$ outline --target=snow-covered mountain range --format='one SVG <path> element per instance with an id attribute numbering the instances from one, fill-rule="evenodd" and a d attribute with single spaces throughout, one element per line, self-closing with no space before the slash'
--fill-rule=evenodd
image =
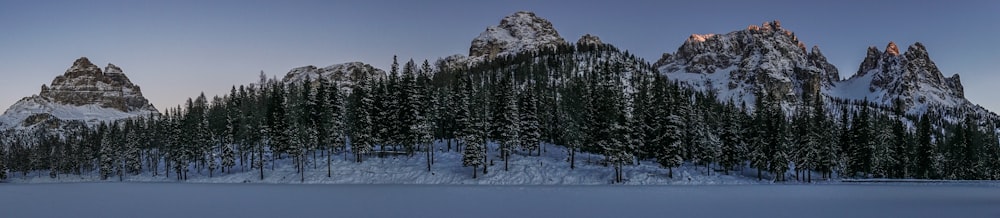
<path id="1" fill-rule="evenodd" d="M 633 71 L 645 71 L 641 65 L 651 66 L 668 78 L 701 91 L 715 91 L 720 101 L 744 102 L 753 107 L 759 94 L 765 94 L 788 104 L 798 104 L 818 94 L 830 99 L 853 100 L 865 99 L 883 105 L 895 105 L 898 100 L 908 113 L 922 113 L 932 108 L 957 108 L 985 113 L 990 112 L 964 99 L 964 90 L 958 75 L 945 77 L 931 59 L 926 47 L 920 43 L 911 44 L 902 54 L 895 43 L 890 43 L 884 51 L 870 46 L 855 75 L 843 81 L 839 76 L 838 68 L 827 61 L 817 45 L 808 48 L 793 32 L 782 27 L 778 20 L 723 34 L 693 34 L 673 53 L 666 53 L 654 64 L 622 54 L 579 54 L 571 60 L 577 62 L 575 72 L 582 72 L 595 65 L 594 60 L 629 62 Z M 51 85 L 43 86 L 39 94 L 22 99 L 0 116 L 0 128 L 25 128 L 45 123 L 49 126 L 59 126 L 70 121 L 82 121 L 88 124 L 137 116 L 159 113 L 141 94 L 139 87 L 131 83 L 119 67 L 110 64 L 102 70 L 85 58 L 79 58 L 64 74 L 54 79 Z M 454 55 L 439 60 L 439 67 L 468 67 L 497 58 L 568 45 L 551 23 L 532 12 L 520 11 L 502 18 L 499 25 L 491 26 L 472 40 L 468 56 Z M 386 76 L 385 71 L 360 62 L 349 62 L 325 67 L 307 66 L 292 69 L 283 78 L 283 82 L 300 82 L 308 78 L 325 77 L 345 89 L 358 81 Z M 607 45 L 597 37 L 587 33 L 577 41 L 577 45 Z"/>
<path id="2" fill-rule="evenodd" d="M 792 31 L 782 28 L 779 21 L 773 21 L 724 34 L 691 35 L 675 53 L 666 53 L 654 65 L 664 75 L 698 90 L 717 92 L 720 101 L 742 101 L 754 106 L 756 94 L 766 94 L 787 103 L 799 102 L 817 93 L 829 98 L 849 100 L 867 100 L 884 105 L 896 105 L 897 98 L 908 113 L 924 113 L 930 108 L 969 108 L 982 112 L 986 110 L 973 104 L 964 98 L 963 88 L 958 75 L 946 78 L 931 59 L 925 46 L 918 42 L 908 47 L 902 54 L 895 43 L 890 42 L 884 52 L 870 46 L 857 74 L 845 80 L 840 80 L 838 69 L 827 61 L 817 45 L 807 51 L 804 43 L 798 39 Z"/>
<path id="3" fill-rule="evenodd" d="M 848 79 L 840 82 L 832 89 L 828 90 L 828 95 L 838 97 L 850 99 L 867 99 L 881 104 L 892 105 L 898 100 L 910 113 L 919 113 L 924 112 L 931 107 L 954 107 L 971 105 L 971 102 L 964 98 L 964 90 L 958 74 L 946 78 L 930 58 L 925 46 L 918 42 L 908 47 L 905 53 L 900 53 L 895 43 L 890 42 L 884 52 L 880 52 L 876 47 L 869 47 L 867 55 L 855 75 Z"/>
<path id="4" fill-rule="evenodd" d="M 58 128 L 70 125 L 93 125 L 103 121 L 110 121 L 159 113 L 142 94 L 139 86 L 132 83 L 119 67 L 109 63 L 103 71 L 97 66 L 93 64 L 85 57 L 81 57 L 62 75 L 56 77 L 50 85 L 43 85 L 39 94 L 23 98 L 11 106 L 0 118 L 0 128 L 5 129 L 11 128 L 20 129 L 29 129 L 37 127 Z"/>

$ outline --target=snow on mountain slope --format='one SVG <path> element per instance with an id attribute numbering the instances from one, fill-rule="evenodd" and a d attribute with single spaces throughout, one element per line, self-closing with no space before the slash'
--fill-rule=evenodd
<path id="1" fill-rule="evenodd" d="M 662 73 L 668 77 L 699 90 L 717 92 L 720 101 L 743 101 L 752 106 L 757 93 L 767 94 L 779 100 L 790 102 L 796 102 L 819 91 L 833 86 L 838 80 L 838 69 L 828 62 L 817 46 L 807 52 L 805 45 L 791 31 L 782 28 L 779 21 L 766 22 L 761 26 L 751 25 L 746 29 L 723 34 L 692 35 L 674 54 L 666 53 L 653 65 Z"/>
<path id="2" fill-rule="evenodd" d="M 832 98 L 859 101 L 865 99 L 886 106 L 895 105 L 898 98 L 907 113 L 920 114 L 933 108 L 940 109 L 958 107 L 983 114 L 989 114 L 986 110 L 973 104 L 964 98 L 964 90 L 959 76 L 945 77 L 930 58 L 925 46 L 919 42 L 909 46 L 905 52 L 900 52 L 896 44 L 890 42 L 884 52 L 871 46 L 857 73 L 849 79 L 840 81 L 837 68 L 828 62 L 819 49 L 814 46 L 808 53 L 803 43 L 790 31 L 782 28 L 778 21 L 765 23 L 761 26 L 752 25 L 746 29 L 723 34 L 691 35 L 675 53 L 666 53 L 654 65 L 660 72 L 671 79 L 703 92 L 712 91 L 717 92 L 720 101 L 746 102 L 748 106 L 755 106 L 756 94 L 767 94 L 780 101 L 793 105 L 816 93 Z"/>
<path id="3" fill-rule="evenodd" d="M 118 66 L 110 64 L 103 71 L 83 56 L 76 61 L 64 74 L 56 77 L 50 85 L 43 85 L 40 94 L 24 98 L 12 105 L 0 118 L 0 128 L 6 129 L 11 128 L 24 129 L 36 127 L 57 128 L 78 121 L 88 125 L 93 125 L 103 121 L 110 121 L 159 113 L 142 94 L 139 87 L 131 82 Z"/>
<path id="4" fill-rule="evenodd" d="M 347 62 L 349 63 L 336 64 L 321 68 L 318 68 L 312 65 L 295 68 L 289 71 L 282 80 L 286 83 L 300 83 L 304 81 L 308 78 L 314 82 L 318 81 L 318 78 L 323 77 L 332 82 L 337 84 L 342 89 L 349 90 L 351 85 L 359 81 L 382 78 L 386 76 L 386 72 L 382 70 L 361 62 Z"/>
<path id="5" fill-rule="evenodd" d="M 44 122 L 46 127 L 58 127 L 73 121 L 81 121 L 88 125 L 95 125 L 101 122 L 107 122 L 141 116 L 147 116 L 156 112 L 152 111 L 138 111 L 126 112 L 111 108 L 103 107 L 97 104 L 79 105 L 70 105 L 55 103 L 42 97 L 36 95 L 25 98 L 13 105 L 0 117 L 0 123 L 4 124 L 3 129 L 10 128 L 17 128 L 30 127 Z M 48 120 L 55 117 L 55 120 Z"/>
<path id="6" fill-rule="evenodd" d="M 908 47 L 906 53 L 900 54 L 896 43 L 890 42 L 885 51 L 881 53 L 876 47 L 869 47 L 868 52 L 857 73 L 849 79 L 841 82 L 828 91 L 828 95 L 844 99 L 861 100 L 866 98 L 871 101 L 885 105 L 894 105 L 898 99 L 905 107 L 909 113 L 922 113 L 932 107 L 940 107 L 951 108 L 963 106 L 970 106 L 971 102 L 964 98 L 964 89 L 957 74 L 949 78 L 945 77 L 930 58 L 925 46 L 918 42 Z"/>
<path id="7" fill-rule="evenodd" d="M 521 11 L 503 18 L 498 26 L 491 26 L 474 39 L 470 48 L 469 56 L 473 63 L 491 59 L 501 56 L 518 54 L 519 53 L 547 47 L 554 47 L 560 44 L 566 44 L 565 40 L 562 38 L 554 28 L 551 22 L 537 16 L 533 12 Z"/>

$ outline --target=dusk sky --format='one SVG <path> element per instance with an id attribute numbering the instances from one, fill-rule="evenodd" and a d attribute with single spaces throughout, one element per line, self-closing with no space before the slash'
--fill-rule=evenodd
<path id="1" fill-rule="evenodd" d="M 308 65 L 324 66 L 359 60 L 386 70 L 395 54 L 402 59 L 433 60 L 454 54 L 467 54 L 471 41 L 488 26 L 497 25 L 502 17 L 524 9 L 552 22 L 561 35 L 572 43 L 587 33 L 654 62 L 664 52 L 673 52 L 693 33 L 725 33 L 772 20 L 780 20 L 783 27 L 792 31 L 809 47 L 817 44 L 829 60 L 839 68 L 843 79 L 855 73 L 869 46 L 875 46 L 882 50 L 889 41 L 895 41 L 902 50 L 917 41 L 925 44 L 932 58 L 946 76 L 960 73 L 967 98 L 993 111 L 1000 111 L 1000 97 L 995 96 L 1000 75 L 1000 1 L 941 1 L 934 3 L 919 1 L 760 1 L 526 1 L 342 1 L 230 1 L 226 0 L 172 1 L 16 1 L 0 0 L 0 109 L 5 109 L 21 98 L 38 93 L 42 84 L 49 84 L 53 78 L 64 73 L 77 58 L 85 56 L 102 68 L 109 63 L 119 66 L 160 111 L 178 105 L 202 92 L 209 96 L 226 94 L 231 86 L 255 82 L 260 70 L 271 76 L 283 77 L 291 68 Z"/>

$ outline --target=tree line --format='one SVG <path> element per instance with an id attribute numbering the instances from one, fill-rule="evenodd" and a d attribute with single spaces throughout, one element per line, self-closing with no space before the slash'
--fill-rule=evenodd
<path id="1" fill-rule="evenodd" d="M 332 161 L 336 158 L 357 162 L 397 155 L 426 155 L 426 169 L 431 172 L 437 152 L 461 152 L 463 166 L 471 168 L 472 177 L 488 172 L 489 160 L 503 161 L 503 170 L 510 170 L 511 159 L 546 152 L 567 152 L 570 171 L 577 167 L 576 153 L 586 152 L 604 157 L 599 163 L 613 169 L 612 182 L 626 182 L 624 168 L 649 161 L 669 170 L 666 176 L 673 177 L 673 169 L 687 164 L 703 170 L 705 174 L 755 170 L 758 179 L 811 181 L 814 172 L 822 178 L 848 178 L 995 179 L 1000 178 L 1000 150 L 995 119 L 980 114 L 930 111 L 922 114 L 905 114 L 899 104 L 889 105 L 807 96 L 793 103 L 777 101 L 768 93 L 757 93 L 753 103 L 720 100 L 713 92 L 700 92 L 660 75 L 645 61 L 607 44 L 564 46 L 519 54 L 469 66 L 445 61 L 415 63 L 412 59 L 401 66 L 395 57 L 388 75 L 353 81 L 331 81 L 323 77 L 294 81 L 280 81 L 263 75 L 257 83 L 232 87 L 229 94 L 210 98 L 203 94 L 161 114 L 57 132 L 41 129 L 31 132 L 6 131 L 0 137 L 0 179 L 6 179 L 8 171 L 27 178 L 31 172 L 47 173 L 52 177 L 95 173 L 103 180 L 147 174 L 186 180 L 191 172 L 211 176 L 251 170 L 262 180 L 279 163 L 292 163 L 304 182 L 306 167 L 319 168 L 325 163 L 328 177 L 333 176 Z M 546 151 L 542 143 L 553 145 L 563 151 Z M 436 142 L 442 149 L 433 149 Z"/>

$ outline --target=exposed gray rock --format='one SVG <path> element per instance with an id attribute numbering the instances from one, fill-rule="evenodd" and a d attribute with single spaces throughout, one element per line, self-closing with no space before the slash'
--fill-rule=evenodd
<path id="1" fill-rule="evenodd" d="M 469 54 L 470 59 L 474 62 L 492 59 L 500 56 L 511 55 L 535 50 L 543 48 L 553 48 L 561 44 L 566 44 L 565 40 L 562 38 L 554 28 L 551 22 L 535 15 L 535 13 L 526 11 L 520 11 L 503 18 L 498 26 L 490 26 L 482 33 L 472 41 Z"/>

